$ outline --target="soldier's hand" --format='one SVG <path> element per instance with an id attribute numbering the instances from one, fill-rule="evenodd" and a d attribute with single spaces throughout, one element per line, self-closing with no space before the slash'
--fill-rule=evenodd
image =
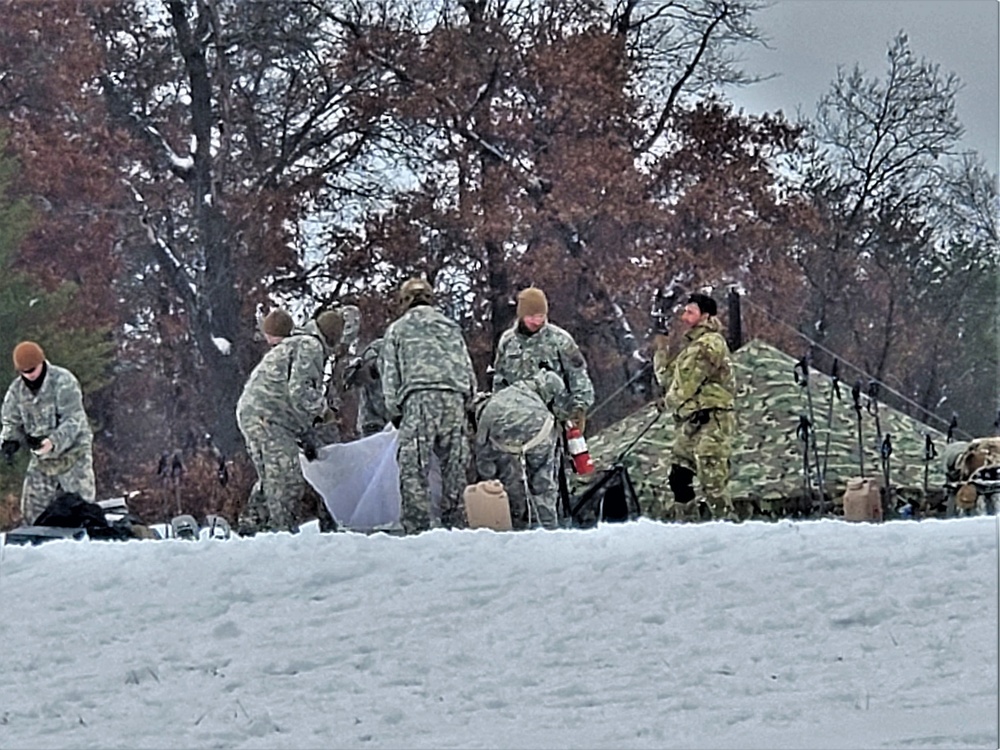
<path id="1" fill-rule="evenodd" d="M 584 433 L 586 424 L 586 412 L 582 409 L 577 409 L 570 414 L 569 421 L 571 422 L 580 430 L 581 434 Z"/>
<path id="2" fill-rule="evenodd" d="M 307 433 L 299 439 L 298 444 L 300 449 L 307 461 L 314 461 L 318 456 L 318 447 L 316 441 L 315 435 L 311 433 Z"/>
<path id="3" fill-rule="evenodd" d="M 4 440 L 0 446 L 0 452 L 2 452 L 7 464 L 12 464 L 14 455 L 20 447 L 20 442 L 16 440 Z"/>
<path id="4" fill-rule="evenodd" d="M 37 448 L 32 449 L 33 453 L 39 456 L 45 455 L 49 453 L 54 449 L 54 445 L 50 439 L 46 437 L 41 440 Z"/>

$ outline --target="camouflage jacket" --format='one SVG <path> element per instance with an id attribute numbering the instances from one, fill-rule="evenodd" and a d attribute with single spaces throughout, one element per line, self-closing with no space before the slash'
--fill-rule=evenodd
<path id="1" fill-rule="evenodd" d="M 351 384 L 359 387 L 358 428 L 362 434 L 367 435 L 381 430 L 389 421 L 382 389 L 382 384 L 378 368 L 378 361 L 383 348 L 384 338 L 377 338 L 368 344 L 360 355 Z"/>
<path id="2" fill-rule="evenodd" d="M 384 336 L 383 345 L 378 364 L 386 413 L 390 419 L 401 418 L 404 401 L 413 392 L 424 390 L 442 390 L 460 393 L 469 406 L 476 388 L 474 369 L 460 326 L 429 305 L 415 305 L 389 326 Z"/>
<path id="3" fill-rule="evenodd" d="M 666 388 L 664 403 L 677 419 L 686 420 L 695 412 L 704 409 L 733 409 L 736 387 L 732 363 L 727 343 L 721 333 L 721 324 L 717 318 L 711 316 L 703 323 L 695 326 L 685 333 L 687 343 L 672 363 L 667 363 L 665 357 L 654 360 L 655 373 L 658 383 Z"/>
<path id="4" fill-rule="evenodd" d="M 570 334 L 559 326 L 546 322 L 535 334 L 528 334 L 522 331 L 517 323 L 511 328 L 503 332 L 500 338 L 494 363 L 493 391 L 498 392 L 505 387 L 530 377 L 544 367 L 558 374 L 563 380 L 569 393 L 568 406 L 570 412 L 578 410 L 587 411 L 594 403 L 594 389 L 587 371 L 587 365 L 582 353 Z"/>
<path id="5" fill-rule="evenodd" d="M 528 379 L 520 381 L 493 394 L 478 410 L 475 442 L 477 453 L 489 446 L 505 452 L 515 452 L 531 440 L 544 441 L 552 431 L 553 417 L 565 418 L 561 403 L 565 395 L 565 387 L 557 374 L 543 371 Z"/>
<path id="6" fill-rule="evenodd" d="M 242 426 L 247 419 L 259 418 L 269 423 L 281 426 L 297 435 L 304 433 L 327 409 L 324 381 L 325 365 L 330 352 L 313 320 L 303 328 L 297 329 L 269 350 L 251 373 L 237 404 L 237 419 Z"/>
<path id="7" fill-rule="evenodd" d="M 7 390 L 0 412 L 1 421 L 0 440 L 15 440 L 25 444 L 28 436 L 39 439 L 49 438 L 53 445 L 53 450 L 42 456 L 33 455 L 32 459 L 46 473 L 58 473 L 69 468 L 82 456 L 91 454 L 93 438 L 91 428 L 83 405 L 82 390 L 76 377 L 67 369 L 45 362 L 46 370 L 41 387 L 35 393 L 29 389 L 21 376 L 16 377 Z"/>

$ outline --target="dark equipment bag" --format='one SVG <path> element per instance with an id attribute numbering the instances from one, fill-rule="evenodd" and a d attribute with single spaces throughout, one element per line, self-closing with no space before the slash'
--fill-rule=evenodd
<path id="1" fill-rule="evenodd" d="M 601 522 L 623 522 L 635 520 L 642 514 L 637 495 L 624 464 L 617 462 L 607 469 L 599 471 L 596 477 L 586 488 L 579 497 L 569 503 L 569 513 L 573 526 L 579 528 L 591 528 Z"/>
<path id="2" fill-rule="evenodd" d="M 77 493 L 68 493 L 64 492 L 54 499 L 35 520 L 34 526 L 78 531 L 82 529 L 86 531 L 86 536 L 92 539 L 111 540 L 123 540 L 133 538 L 128 521 L 113 524 L 108 521 L 102 507 L 96 503 L 86 501 Z M 75 534 L 67 534 L 75 538 L 80 538 Z M 7 541 L 12 541 L 10 532 Z"/>

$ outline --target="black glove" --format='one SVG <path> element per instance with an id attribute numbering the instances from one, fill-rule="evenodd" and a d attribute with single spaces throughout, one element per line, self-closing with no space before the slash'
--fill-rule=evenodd
<path id="1" fill-rule="evenodd" d="M 30 450 L 36 450 L 41 447 L 44 438 L 40 438 L 29 435 L 25 436 L 25 442 Z"/>
<path id="2" fill-rule="evenodd" d="M 318 456 L 318 448 L 315 435 L 311 433 L 307 433 L 298 440 L 298 445 L 307 461 L 314 461 Z"/>
<path id="3" fill-rule="evenodd" d="M 20 442 L 16 440 L 4 440 L 0 446 L 0 452 L 2 452 L 7 464 L 12 464 L 14 455 L 20 447 Z"/>
<path id="4" fill-rule="evenodd" d="M 702 409 L 693 413 L 689 420 L 692 424 L 700 426 L 707 424 L 709 422 L 711 414 L 711 410 L 707 409 Z"/>

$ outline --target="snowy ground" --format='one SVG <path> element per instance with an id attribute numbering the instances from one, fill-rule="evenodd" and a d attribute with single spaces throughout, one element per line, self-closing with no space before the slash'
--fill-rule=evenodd
<path id="1" fill-rule="evenodd" d="M 667 526 L 646 520 L 584 531 L 502 533 L 440 530 L 409 538 L 314 531 L 218 541 L 50 542 L 38 547 L 6 546 L 0 564 L 0 641 L 3 645 L 3 678 L 0 687 L 0 748 L 998 748 L 998 519 L 994 517 L 865 525 L 832 521 Z"/>

